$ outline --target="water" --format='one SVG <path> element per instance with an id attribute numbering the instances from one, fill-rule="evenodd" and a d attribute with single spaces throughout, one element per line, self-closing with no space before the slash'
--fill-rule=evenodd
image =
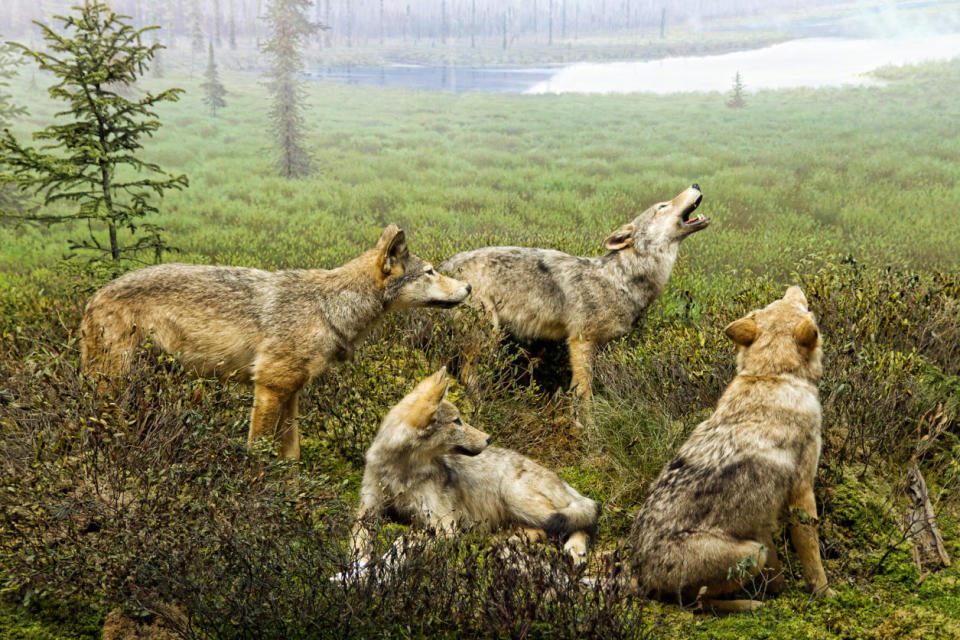
<path id="1" fill-rule="evenodd" d="M 437 90 L 459 92 L 494 92 L 521 93 L 528 90 L 543 80 L 549 79 L 558 69 L 531 67 L 473 67 L 394 65 L 386 67 L 359 67 L 328 69 L 321 70 L 314 77 L 319 79 L 351 84 L 359 84 L 389 87 L 400 87 L 418 90 Z"/>
<path id="2" fill-rule="evenodd" d="M 739 71 L 747 90 L 882 84 L 864 74 L 881 66 L 901 65 L 960 56 L 960 33 L 922 37 L 881 39 L 802 38 L 764 48 L 711 56 L 681 57 L 642 62 L 584 63 L 555 68 L 535 67 L 461 67 L 400 65 L 385 67 L 360 67 L 320 70 L 314 78 L 338 82 L 425 90 L 498 92 L 539 94 L 552 93 L 620 93 L 643 92 L 662 94 L 685 92 L 730 91 L 735 73 Z"/>
<path id="3" fill-rule="evenodd" d="M 527 89 L 526 93 L 618 93 L 647 92 L 661 94 L 684 92 L 728 91 L 738 70 L 748 90 L 880 84 L 863 74 L 882 66 L 911 64 L 927 60 L 946 59 L 960 56 L 960 33 L 922 38 L 865 39 L 803 38 L 760 49 L 709 56 L 670 58 L 644 62 L 590 63 L 576 64 L 561 69 L 551 77 Z"/>

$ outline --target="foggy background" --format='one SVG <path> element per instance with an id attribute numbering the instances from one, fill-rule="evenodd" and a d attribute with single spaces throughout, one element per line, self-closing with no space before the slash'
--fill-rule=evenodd
<path id="1" fill-rule="evenodd" d="M 718 29 L 745 28 L 779 30 L 798 36 L 826 35 L 856 37 L 873 37 L 909 33 L 954 31 L 960 24 L 960 11 L 939 12 L 929 16 L 910 10 L 940 7 L 957 8 L 960 4 L 952 1 L 853 3 L 830 0 L 683 0 L 667 2 L 658 0 L 409 0 L 316 0 L 310 10 L 313 21 L 331 27 L 314 35 L 315 48 L 372 46 L 397 41 L 411 44 L 424 42 L 477 46 L 477 40 L 497 39 L 508 48 L 522 42 L 560 42 L 603 34 L 621 36 L 658 34 L 679 27 L 690 29 Z M 264 13 L 266 0 L 117 0 L 109 3 L 118 11 L 132 16 L 136 25 L 158 24 L 163 28 L 158 38 L 169 46 L 188 45 L 199 30 L 218 47 L 236 47 L 265 37 Z M 0 7 L 0 32 L 6 37 L 21 37 L 37 32 L 31 21 L 48 19 L 52 14 L 68 12 L 75 0 L 5 0 Z M 850 20 L 816 19 L 817 8 L 846 7 Z M 808 15 L 802 19 L 791 19 L 787 13 L 804 9 Z"/>

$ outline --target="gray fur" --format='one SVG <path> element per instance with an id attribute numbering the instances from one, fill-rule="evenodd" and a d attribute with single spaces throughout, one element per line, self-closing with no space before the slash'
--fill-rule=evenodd
<path id="1" fill-rule="evenodd" d="M 598 504 L 579 494 L 555 473 L 513 450 L 488 446 L 489 436 L 462 421 L 455 406 L 443 399 L 447 388 L 445 370 L 423 381 L 388 413 L 367 453 L 354 541 L 357 552 L 366 558 L 369 549 L 370 533 L 367 528 L 372 517 L 391 517 L 420 528 L 428 527 L 448 536 L 461 529 L 497 530 L 509 526 L 519 526 L 565 539 L 565 547 L 579 562 L 585 559 L 587 538 L 595 528 L 598 516 Z"/>
<path id="2" fill-rule="evenodd" d="M 438 268 L 468 282 L 473 286 L 475 303 L 483 306 L 491 316 L 495 327 L 502 326 L 520 338 L 568 340 L 575 383 L 580 394 L 589 397 L 596 349 L 611 340 L 629 333 L 650 304 L 662 294 L 669 278 L 681 241 L 690 234 L 706 227 L 710 219 L 688 219 L 702 197 L 699 187 L 691 187 L 670 201 L 652 206 L 630 223 L 613 232 L 603 244 L 609 251 L 601 257 L 578 257 L 550 249 L 511 247 L 487 247 L 459 253 L 442 262 Z"/>
<path id="3" fill-rule="evenodd" d="M 781 510 L 791 509 L 791 536 L 799 554 L 808 588 L 816 594 L 829 593 L 819 554 L 815 527 L 817 511 L 812 489 L 821 447 L 821 412 L 816 384 L 822 372 L 819 333 L 800 288 L 791 287 L 783 298 L 729 325 L 725 331 L 739 346 L 737 375 L 721 397 L 713 414 L 697 426 L 653 484 L 635 520 L 629 540 L 635 554 L 634 576 L 641 591 L 660 597 L 691 601 L 701 594 L 708 599 L 733 593 L 762 573 L 767 591 L 776 592 L 782 587 L 783 579 L 772 539 Z M 748 599 L 726 608 L 754 609 L 759 603 Z"/>

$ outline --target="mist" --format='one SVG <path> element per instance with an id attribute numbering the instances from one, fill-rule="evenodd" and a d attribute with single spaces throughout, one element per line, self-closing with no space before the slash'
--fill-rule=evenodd
<path id="1" fill-rule="evenodd" d="M 960 0 L 110 0 L 0 0 L 0 596 L 0 637 L 47 638 L 605 638 L 960 638 L 960 223 Z M 393 440 L 397 455 L 368 455 L 379 434 Z M 377 479 L 364 478 L 369 460 L 387 461 Z M 469 512 L 482 526 L 470 530 L 458 516 Z M 658 582 L 641 573 L 661 562 Z"/>

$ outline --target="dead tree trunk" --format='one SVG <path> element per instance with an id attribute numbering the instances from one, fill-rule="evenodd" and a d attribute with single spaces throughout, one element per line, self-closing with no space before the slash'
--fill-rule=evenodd
<path id="1" fill-rule="evenodd" d="M 913 554 L 914 560 L 921 574 L 950 566 L 951 562 L 944 546 L 942 536 L 937 526 L 933 507 L 930 501 L 925 482 L 916 463 L 910 467 L 906 492 L 909 502 L 904 518 L 905 531 L 913 544 Z"/>

